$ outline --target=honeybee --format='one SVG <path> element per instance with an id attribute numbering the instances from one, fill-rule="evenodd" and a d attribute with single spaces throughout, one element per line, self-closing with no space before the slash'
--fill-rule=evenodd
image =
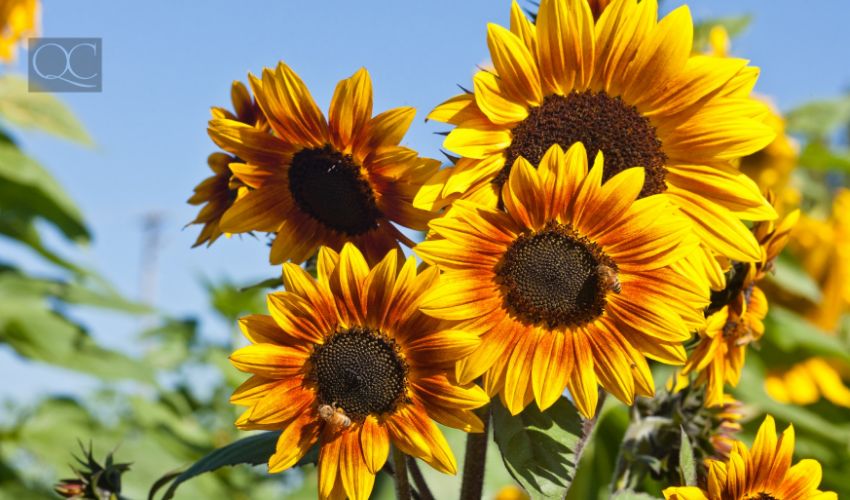
<path id="1" fill-rule="evenodd" d="M 597 265 L 597 271 L 601 281 L 602 286 L 607 289 L 619 294 L 621 293 L 621 285 L 618 278 L 617 272 L 612 268 L 603 264 Z"/>
<path id="2" fill-rule="evenodd" d="M 331 426 L 335 428 L 348 428 L 351 424 L 351 419 L 345 415 L 343 408 L 336 408 L 334 405 L 322 404 L 318 406 L 318 412 L 320 417 Z"/>

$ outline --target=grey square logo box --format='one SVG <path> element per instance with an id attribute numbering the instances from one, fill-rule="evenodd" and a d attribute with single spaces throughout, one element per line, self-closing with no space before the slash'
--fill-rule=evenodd
<path id="1" fill-rule="evenodd" d="M 30 92 L 102 92 L 102 38 L 29 38 L 28 43 L 28 88 Z"/>

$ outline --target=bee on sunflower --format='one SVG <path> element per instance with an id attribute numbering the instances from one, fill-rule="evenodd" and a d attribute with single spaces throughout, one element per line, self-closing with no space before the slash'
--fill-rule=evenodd
<path id="1" fill-rule="evenodd" d="M 760 339 L 764 332 L 763 320 L 767 314 L 768 302 L 764 292 L 756 285 L 772 268 L 772 263 L 784 247 L 799 217 L 799 210 L 794 210 L 777 223 L 762 221 L 753 227 L 753 235 L 760 244 L 761 256 L 756 263 L 734 262 L 728 274 L 726 288 L 711 293 L 711 305 L 706 309 L 707 323 L 699 332 L 699 342 L 681 371 L 683 375 L 697 373 L 696 384 L 707 385 L 706 406 L 722 405 L 724 384 L 737 385 L 745 359 L 747 345 Z"/>
<path id="2" fill-rule="evenodd" d="M 395 224 L 414 229 L 424 229 L 433 212 L 413 207 L 413 199 L 420 186 L 437 171 L 440 162 L 417 156 L 415 151 L 399 145 L 415 114 L 415 109 L 407 107 L 397 108 L 372 116 L 373 99 L 371 78 L 364 68 L 336 85 L 327 120 L 318 108 L 307 88 L 295 72 L 282 62 L 277 67 L 264 69 L 261 79 L 250 74 L 250 82 L 258 105 L 271 130 L 271 134 L 226 117 L 214 117 L 209 124 L 209 135 L 221 148 L 246 161 L 234 169 L 234 175 L 247 185 L 262 180 L 257 187 L 233 203 L 220 220 L 222 230 L 234 233 L 261 231 L 275 234 L 270 253 L 270 263 L 278 264 L 288 260 L 299 264 L 314 255 L 321 244 L 339 251 L 345 242 L 352 242 L 361 248 L 370 263 L 378 263 L 389 250 L 414 244 Z"/>
<path id="3" fill-rule="evenodd" d="M 475 333 L 455 329 L 418 311 L 423 297 L 440 280 L 437 268 L 428 268 L 419 273 L 413 256 L 402 262 L 400 251 L 393 250 L 371 269 L 359 250 L 348 242 L 339 254 L 326 246 L 319 249 L 316 279 L 291 262 L 283 265 L 285 291 L 268 296 L 269 315 L 255 315 L 242 318 L 239 325 L 252 344 L 233 353 L 230 360 L 239 369 L 253 375 L 232 394 L 232 403 L 248 407 L 236 423 L 240 429 L 283 429 L 275 452 L 269 459 L 269 472 L 279 472 L 294 466 L 316 442 L 319 447 L 318 470 L 319 492 L 322 498 L 368 499 L 376 475 L 387 460 L 391 444 L 405 454 L 421 459 L 438 470 L 454 475 L 457 466 L 451 450 L 434 421 L 469 432 L 482 432 L 484 423 L 471 411 L 490 401 L 482 389 L 474 384 L 457 382 L 452 370 L 456 361 L 474 351 L 481 342 Z"/>
<path id="4" fill-rule="evenodd" d="M 554 404 L 567 387 L 583 416 L 595 415 L 599 385 L 629 405 L 637 395 L 653 396 L 654 386 L 646 356 L 671 364 L 681 364 L 686 360 L 682 344 L 703 322 L 702 309 L 708 305 L 708 291 L 700 293 L 699 278 L 671 267 L 699 246 L 688 221 L 664 196 L 639 197 L 646 170 L 639 168 L 626 169 L 603 183 L 605 159 L 600 153 L 589 169 L 586 148 L 578 142 L 565 153 L 558 144 L 551 147 L 536 168 L 523 158 L 518 158 L 501 190 L 504 210 L 457 200 L 449 213 L 429 223 L 433 236 L 413 249 L 424 261 L 443 270 L 439 284 L 424 297 L 421 310 L 434 317 L 458 322 L 457 329 L 482 335 L 482 346 L 458 363 L 457 378 L 465 384 L 483 375 L 484 389 L 492 395 L 498 393 L 509 412 L 517 414 L 534 399 L 542 410 Z"/>
<path id="5" fill-rule="evenodd" d="M 823 492 L 818 489 L 822 475 L 821 464 L 815 460 L 805 459 L 792 466 L 795 437 L 793 426 L 789 426 L 778 438 L 773 417 L 768 415 L 760 427 L 751 450 L 738 440 L 726 461 L 709 459 L 705 462 L 708 470 L 705 487 L 689 486 L 669 487 L 663 492 L 667 500 L 714 500 L 737 499 L 760 500 L 829 500 L 838 498 L 835 492 Z"/>
<path id="6" fill-rule="evenodd" d="M 193 196 L 189 198 L 188 203 L 194 205 L 203 205 L 197 216 L 190 224 L 203 224 L 202 229 L 194 245 L 195 247 L 203 244 L 212 245 L 223 233 L 220 227 L 221 218 L 237 199 L 241 198 L 250 190 L 258 187 L 262 180 L 262 176 L 256 175 L 246 182 L 234 175 L 233 170 L 240 167 L 244 169 L 241 158 L 222 152 L 215 152 L 209 155 L 207 162 L 214 175 L 203 180 L 194 190 Z M 253 127 L 258 131 L 268 133 L 269 126 L 247 88 L 242 82 L 234 81 L 231 87 L 232 112 L 222 107 L 213 107 L 211 111 L 214 119 L 224 119 L 238 122 Z"/>
<path id="7" fill-rule="evenodd" d="M 487 40 L 494 68 L 475 73 L 472 90 L 447 100 L 431 112 L 427 118 L 454 125 L 443 146 L 461 157 L 454 166 L 438 173 L 414 201 L 417 206 L 431 210 L 460 198 L 495 207 L 502 203 L 501 190 L 520 156 L 535 166 L 553 143 L 565 148 L 582 141 L 592 158 L 601 150 L 606 158 L 603 181 L 633 166 L 643 166 L 646 173 L 639 188 L 640 198 L 663 192 L 691 221 L 705 251 L 691 255 L 692 267 L 704 269 L 713 289 L 723 288 L 722 273 L 714 254 L 740 261 L 755 262 L 760 258 L 759 244 L 742 221 L 775 220 L 775 209 L 765 200 L 755 183 L 736 168 L 735 161 L 768 145 L 776 134 L 763 122 L 770 112 L 765 105 L 749 96 L 759 71 L 742 59 L 692 54 L 693 24 L 687 6 L 680 7 L 658 22 L 657 0 L 618 0 L 594 3 L 595 12 L 586 0 L 542 0 L 533 24 L 514 1 L 509 29 L 489 24 Z"/>

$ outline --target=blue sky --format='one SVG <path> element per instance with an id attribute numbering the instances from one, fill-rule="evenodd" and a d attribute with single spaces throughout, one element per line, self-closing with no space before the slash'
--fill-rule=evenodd
<path id="1" fill-rule="evenodd" d="M 223 1 L 187 2 L 139 2 L 43 0 L 43 35 L 103 38 L 103 93 L 94 94 L 64 94 L 60 96 L 85 124 L 98 145 L 90 150 L 33 133 L 22 136 L 23 147 L 49 168 L 80 205 L 96 238 L 90 247 L 78 252 L 52 238 L 59 248 L 104 274 L 129 297 L 138 297 L 141 279 L 142 219 L 146 214 L 160 214 L 164 222 L 157 271 L 155 304 L 174 315 L 203 315 L 206 333 L 224 332 L 228 328 L 210 317 L 199 280 L 203 276 L 246 282 L 273 276 L 279 270 L 267 264 L 267 247 L 250 238 L 222 240 L 209 249 L 190 249 L 198 230 L 183 227 L 197 211 L 184 203 L 196 183 L 209 174 L 204 159 L 214 148 L 205 131 L 210 105 L 227 105 L 230 82 L 284 60 L 304 78 L 321 108 L 326 109 L 336 82 L 364 65 L 373 77 L 376 112 L 403 104 L 420 110 L 404 144 L 436 158 L 442 138 L 433 133 L 445 128 L 422 120 L 430 108 L 457 92 L 456 83 L 468 85 L 476 64 L 486 61 L 486 22 L 507 25 L 509 2 L 489 0 L 432 0 L 427 2 L 267 1 L 237 4 Z M 763 68 L 757 91 L 772 97 L 779 107 L 786 110 L 812 99 L 837 95 L 850 86 L 846 47 L 850 46 L 850 3 L 838 0 L 820 1 L 814 9 L 790 0 L 696 0 L 690 4 L 695 19 L 748 13 L 756 15 L 753 24 L 735 43 L 732 51 Z M 0 345 L 0 379 L 26 381 L 5 385 L 0 395 L 28 398 L 42 391 L 71 391 L 92 382 L 48 367 L 24 365 Z M 124 318 L 82 311 L 78 314 L 105 345 L 127 347 L 140 325 Z M 0 244 L 0 250 L 35 272 L 44 269 L 17 249 Z M 684 3 L 667 0 L 665 10 Z"/>

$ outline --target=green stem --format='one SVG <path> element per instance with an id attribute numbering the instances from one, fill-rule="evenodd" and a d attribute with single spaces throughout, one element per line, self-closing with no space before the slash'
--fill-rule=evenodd
<path id="1" fill-rule="evenodd" d="M 484 424 L 484 429 L 482 433 L 469 433 L 467 436 L 461 492 L 460 498 L 464 500 L 479 500 L 482 495 L 488 437 L 490 414 L 490 404 L 476 411 L 478 415 L 482 420 Z"/>
<path id="2" fill-rule="evenodd" d="M 394 467 L 394 475 L 396 486 L 396 491 L 398 500 L 411 500 L 411 490 L 406 465 L 406 457 L 404 453 L 400 451 L 397 447 L 393 446 L 392 451 Z"/>

